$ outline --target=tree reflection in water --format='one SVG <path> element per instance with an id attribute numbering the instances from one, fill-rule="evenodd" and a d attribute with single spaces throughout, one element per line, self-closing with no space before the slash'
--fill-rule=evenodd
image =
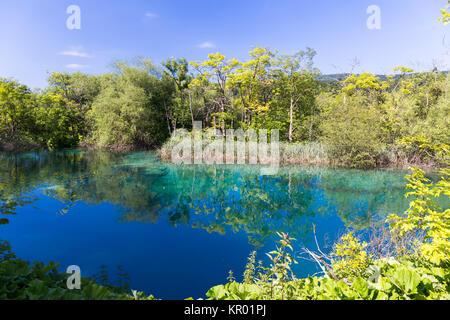
<path id="1" fill-rule="evenodd" d="M 176 165 L 160 162 L 154 154 L 145 152 L 127 154 L 93 151 L 66 150 L 59 152 L 37 152 L 11 155 L 1 154 L 0 204 L 5 207 L 9 202 L 10 214 L 17 207 L 28 203 L 25 197 L 37 188 L 44 188 L 46 195 L 60 200 L 66 205 L 59 213 L 64 214 L 78 201 L 94 205 L 106 202 L 114 204 L 120 212 L 122 222 L 137 221 L 143 223 L 156 223 L 163 219 L 173 226 L 182 224 L 219 233 L 245 231 L 251 244 L 258 248 L 276 232 L 286 232 L 304 243 L 311 236 L 313 220 L 335 212 L 345 224 L 360 229 L 367 227 L 373 217 L 382 217 L 391 212 L 401 212 L 408 206 L 404 196 L 404 172 L 390 171 L 365 171 L 321 168 L 317 167 L 282 167 L 277 175 L 261 176 L 258 166 L 244 165 Z"/>

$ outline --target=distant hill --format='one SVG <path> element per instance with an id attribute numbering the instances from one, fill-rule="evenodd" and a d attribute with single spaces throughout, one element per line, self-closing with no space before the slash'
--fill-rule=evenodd
<path id="1" fill-rule="evenodd" d="M 318 79 L 320 81 L 329 82 L 336 81 L 340 81 L 345 79 L 352 74 L 348 73 L 338 73 L 336 74 L 327 74 L 319 76 Z M 387 79 L 387 75 L 377 74 L 376 76 L 380 78 L 381 80 L 385 80 Z M 440 73 L 444 74 L 448 74 L 450 72 L 448 71 L 440 71 Z M 395 78 L 401 76 L 399 75 L 395 75 Z"/>

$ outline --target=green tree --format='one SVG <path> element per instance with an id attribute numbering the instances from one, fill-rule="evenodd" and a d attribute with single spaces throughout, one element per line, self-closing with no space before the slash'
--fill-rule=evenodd
<path id="1" fill-rule="evenodd" d="M 184 128 L 186 124 L 190 121 L 191 127 L 194 128 L 194 116 L 192 91 L 189 87 L 192 77 L 189 73 L 189 65 L 185 58 L 177 59 L 171 58 L 161 64 L 165 67 L 164 75 L 170 79 L 174 86 L 174 98 L 171 106 L 166 106 L 168 118 L 172 124 L 173 131 L 177 128 L 177 124 Z M 188 115 L 190 115 L 189 121 L 187 119 Z"/>
<path id="2" fill-rule="evenodd" d="M 214 97 L 213 103 L 214 111 L 212 114 L 213 120 L 213 125 L 222 129 L 222 134 L 225 135 L 226 122 L 231 118 L 231 105 L 232 100 L 230 91 L 228 89 L 228 83 L 233 70 L 240 64 L 236 59 L 226 60 L 225 56 L 219 53 L 209 54 L 207 59 L 203 62 L 193 62 L 189 63 L 197 70 L 199 77 L 196 77 L 193 81 L 193 86 L 201 86 L 206 82 L 213 87 L 217 94 Z"/>
<path id="3" fill-rule="evenodd" d="M 289 109 L 288 113 L 289 117 L 289 125 L 288 138 L 289 142 L 293 142 L 294 136 L 294 127 L 295 119 L 301 118 L 305 119 L 310 118 L 310 122 L 308 134 L 310 141 L 312 137 L 313 117 L 315 113 L 315 84 L 314 79 L 317 74 L 317 70 L 312 70 L 313 59 L 316 53 L 313 49 L 308 48 L 304 51 L 300 51 L 292 55 L 280 55 L 276 64 L 279 68 L 276 72 L 276 79 L 278 84 L 276 93 L 281 96 L 286 96 L 288 100 Z"/>
<path id="4" fill-rule="evenodd" d="M 342 95 L 327 99 L 324 104 L 324 119 L 321 126 L 323 133 L 322 140 L 328 145 L 332 158 L 335 163 L 340 164 L 354 168 L 372 168 L 376 166 L 378 158 L 380 154 L 383 140 L 383 133 L 381 129 L 381 115 L 379 110 L 374 106 L 366 106 L 366 97 L 356 96 L 347 99 L 346 104 Z"/>
<path id="5" fill-rule="evenodd" d="M 167 82 L 162 81 L 159 72 L 149 59 L 139 59 L 133 64 L 119 62 L 115 65 L 116 73 L 103 78 L 102 89 L 99 95 L 94 102 L 92 109 L 91 116 L 96 125 L 93 134 L 94 142 L 101 147 L 127 148 L 136 147 L 147 147 L 156 146 L 168 137 L 168 129 L 165 123 L 166 116 L 164 105 L 170 103 L 169 99 L 171 92 Z"/>
<path id="6" fill-rule="evenodd" d="M 228 84 L 235 94 L 232 104 L 236 112 L 240 108 L 241 116 L 240 122 L 242 127 L 247 128 L 251 127 L 256 128 L 264 124 L 263 120 L 268 111 L 270 100 L 268 96 L 272 82 L 270 71 L 273 61 L 273 53 L 268 49 L 257 47 L 249 52 L 250 60 L 243 62 L 238 62 L 237 67 L 229 76 L 230 80 Z"/>
<path id="7" fill-rule="evenodd" d="M 42 94 L 37 97 L 37 104 L 35 108 L 36 139 L 43 145 L 50 149 L 54 149 L 77 146 L 82 137 L 83 128 L 83 124 L 79 110 L 74 108 L 70 102 L 69 102 L 59 94 Z"/>
<path id="8" fill-rule="evenodd" d="M 5 79 L 0 79 L 0 136 L 2 136 L 4 140 L 12 140 L 21 138 L 25 135 L 29 134 L 33 127 L 33 95 L 29 88 L 16 82 L 16 81 Z"/>

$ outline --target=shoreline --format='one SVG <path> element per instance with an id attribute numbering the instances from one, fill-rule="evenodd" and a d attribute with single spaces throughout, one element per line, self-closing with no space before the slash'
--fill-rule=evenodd
<path id="1" fill-rule="evenodd" d="M 394 170 L 399 170 L 408 171 L 413 166 L 418 168 L 428 173 L 437 173 L 442 169 L 447 167 L 438 164 L 434 162 L 414 163 L 405 162 L 405 160 L 399 161 L 397 163 L 379 164 L 372 168 L 354 168 L 336 163 L 333 164 L 329 159 L 321 158 L 310 158 L 306 159 L 292 157 L 288 158 L 280 155 L 279 167 L 298 166 L 306 166 L 321 167 L 335 169 L 374 170 L 381 170 L 385 171 Z M 16 154 L 32 152 L 40 152 L 44 151 L 55 152 L 66 150 L 97 151 L 105 152 L 120 153 L 147 152 L 155 152 L 161 162 L 166 163 L 170 161 L 170 153 L 162 148 L 150 148 L 114 145 L 107 147 L 99 147 L 86 144 L 71 148 L 67 148 L 52 150 L 45 147 L 30 143 L 16 145 L 12 143 L 4 142 L 0 142 L 0 153 L 5 154 Z M 246 156 L 246 160 L 244 164 L 248 164 L 248 156 Z M 259 163 L 256 165 L 265 165 Z M 192 155 L 191 159 L 194 159 Z M 226 164 L 224 160 L 224 165 Z"/>
<path id="2" fill-rule="evenodd" d="M 347 166 L 337 165 L 333 165 L 328 162 L 327 163 L 323 163 L 305 162 L 300 161 L 296 162 L 280 162 L 279 167 L 281 168 L 301 166 L 306 166 L 311 167 L 333 169 L 353 170 L 364 171 L 410 171 L 411 166 L 417 167 L 427 173 L 438 173 L 443 167 L 438 167 L 428 164 L 420 164 L 398 165 L 379 166 L 372 168 L 367 169 L 357 168 L 352 168 Z M 159 154 L 158 157 L 162 163 L 171 163 L 170 160 L 171 159 L 163 158 Z M 247 162 L 243 164 L 238 164 L 236 163 L 228 165 L 249 165 Z M 257 166 L 264 166 L 265 164 L 258 163 Z M 193 163 L 191 164 L 178 164 L 181 165 L 194 165 Z M 219 165 L 227 165 L 225 162 Z"/>
<path id="3" fill-rule="evenodd" d="M 319 159 L 312 159 L 290 158 L 284 158 L 280 156 L 279 167 L 300 166 L 305 166 L 320 167 L 334 169 L 360 170 L 364 171 L 377 170 L 387 171 L 392 170 L 405 171 L 409 171 L 412 166 L 416 167 L 428 173 L 437 173 L 442 169 L 447 167 L 434 162 L 412 163 L 401 161 L 396 163 L 378 164 L 372 168 L 354 168 L 338 163 L 334 163 L 328 159 L 321 158 Z M 169 153 L 157 148 L 156 153 L 162 162 L 170 162 L 171 157 Z M 244 165 L 248 164 L 248 156 L 246 156 Z M 224 158 L 223 165 L 226 165 L 225 160 L 225 153 Z M 255 165 L 266 165 L 263 163 L 259 163 Z M 191 156 L 192 163 L 195 157 Z M 238 165 L 236 163 L 229 165 Z"/>

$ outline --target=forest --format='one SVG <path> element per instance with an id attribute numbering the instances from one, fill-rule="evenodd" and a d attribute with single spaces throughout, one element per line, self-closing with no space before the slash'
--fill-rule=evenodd
<path id="1" fill-rule="evenodd" d="M 49 73 L 47 89 L 33 90 L 11 79 L 1 79 L 0 85 L 0 145 L 2 150 L 11 151 L 47 148 L 51 150 L 76 147 L 123 151 L 161 148 L 175 130 L 181 128 L 192 130 L 194 121 L 202 121 L 204 129 L 214 128 L 223 132 L 230 128 L 278 130 L 285 149 L 292 147 L 281 155 L 295 163 L 296 151 L 309 146 L 306 151 L 327 158 L 323 162 L 356 168 L 372 168 L 392 165 L 406 167 L 410 164 L 439 164 L 438 154 L 430 148 L 420 151 L 417 147 L 425 143 L 441 145 L 449 141 L 448 125 L 450 75 L 437 69 L 415 73 L 413 69 L 401 66 L 394 69 L 392 74 L 380 76 L 368 73 L 340 74 L 330 78 L 322 75 L 313 63 L 316 52 L 309 47 L 292 55 L 280 54 L 267 48 L 257 47 L 249 52 L 249 58 L 244 61 L 226 57 L 219 53 L 209 54 L 205 61 L 195 62 L 172 58 L 157 66 L 146 58 L 115 62 L 110 73 L 95 75 L 80 73 Z"/>

